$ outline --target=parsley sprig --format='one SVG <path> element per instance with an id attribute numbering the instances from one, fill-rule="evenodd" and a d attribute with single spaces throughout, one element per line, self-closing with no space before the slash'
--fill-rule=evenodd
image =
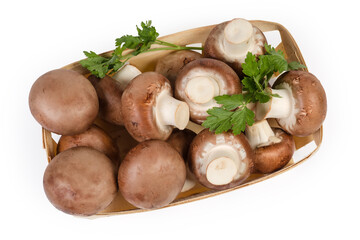
<path id="1" fill-rule="evenodd" d="M 281 50 L 277 50 L 269 45 L 265 44 L 265 54 L 257 57 L 250 52 L 248 52 L 244 63 L 242 64 L 243 72 L 245 76 L 242 80 L 244 94 L 226 95 L 218 96 L 214 98 L 218 104 L 223 105 L 220 107 L 215 107 L 207 111 L 209 115 L 202 125 L 206 128 L 208 128 L 216 133 L 226 132 L 230 130 L 236 135 L 244 131 L 247 125 L 251 126 L 255 121 L 255 113 L 247 107 L 247 104 L 259 102 L 264 103 L 268 102 L 273 97 L 281 97 L 276 94 L 272 94 L 269 84 L 271 78 L 275 72 L 281 73 L 285 71 L 305 68 L 305 66 L 297 62 L 290 62 L 289 64 L 285 58 L 284 54 Z"/>
<path id="2" fill-rule="evenodd" d="M 115 40 L 116 47 L 112 54 L 110 58 L 101 56 L 92 51 L 84 51 L 84 53 L 87 58 L 79 62 L 81 65 L 86 68 L 94 75 L 100 78 L 106 77 L 105 75 L 114 73 L 118 70 L 131 58 L 140 54 L 153 51 L 168 50 L 202 50 L 202 47 L 191 47 L 181 46 L 156 39 L 159 35 L 154 26 L 152 26 L 152 21 L 150 20 L 145 22 L 141 22 L 140 27 L 136 26 L 138 34 L 138 36 L 129 35 L 125 35 Z M 164 47 L 152 48 L 150 47 L 154 44 L 165 46 Z M 127 49 L 134 50 L 129 53 L 125 54 L 122 53 Z"/>

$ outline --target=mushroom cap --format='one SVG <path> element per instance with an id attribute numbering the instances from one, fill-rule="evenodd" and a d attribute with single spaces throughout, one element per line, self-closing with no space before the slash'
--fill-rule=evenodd
<path id="1" fill-rule="evenodd" d="M 183 50 L 179 51 L 175 51 L 158 60 L 157 64 L 156 65 L 155 72 L 157 72 L 165 76 L 170 82 L 173 89 L 175 88 L 175 81 L 178 74 L 184 67 L 187 64 L 197 59 L 202 58 L 201 54 L 197 52 L 189 50 Z"/>
<path id="2" fill-rule="evenodd" d="M 172 202 L 180 192 L 184 184 L 186 176 L 186 170 L 184 162 L 179 153 L 166 142 L 158 140 L 148 140 L 150 141 L 141 142 L 126 155 L 119 168 L 118 179 L 119 188 L 123 196 L 128 202 L 137 207 L 149 209 L 162 207 Z"/>
<path id="3" fill-rule="evenodd" d="M 109 157 L 113 162 L 116 168 L 118 166 L 117 149 L 111 137 L 103 130 L 96 125 L 92 125 L 89 129 L 82 133 L 75 135 L 71 135 L 66 136 L 64 135 L 60 137 L 57 147 L 57 152 L 59 153 L 71 148 L 76 147 L 83 146 L 90 147 L 99 151 L 103 153 Z"/>
<path id="4" fill-rule="evenodd" d="M 48 72 L 38 78 L 33 85 L 30 91 L 29 98 L 29 104 L 30 110 L 35 119 L 39 122 L 41 126 L 50 131 L 62 135 L 71 135 L 80 133 L 88 129 L 94 121 L 98 113 L 99 105 L 96 91 L 89 81 L 81 74 L 72 70 L 59 69 Z"/>
<path id="5" fill-rule="evenodd" d="M 224 51 L 223 45 L 221 44 L 224 38 L 224 32 L 225 28 L 230 21 L 226 21 L 215 26 L 209 34 L 207 38 L 203 47 L 203 53 L 204 57 L 210 58 L 217 59 L 226 63 L 240 76 L 243 76 L 241 63 L 245 63 L 244 62 L 246 55 L 235 58 L 226 55 Z M 256 47 L 252 50 L 250 52 L 257 56 L 259 55 L 263 55 L 265 52 L 264 46 L 267 42 L 265 36 L 261 30 L 257 27 L 253 26 L 255 45 Z"/>
<path id="6" fill-rule="evenodd" d="M 185 161 L 186 162 L 189 146 L 193 139 L 196 135 L 195 133 L 187 129 L 182 130 L 176 129 L 175 129 L 170 136 L 166 141 L 168 143 L 176 150 L 178 151 Z"/>
<path id="7" fill-rule="evenodd" d="M 244 134 L 234 135 L 229 132 L 218 134 L 211 132 L 206 128 L 195 137 L 190 146 L 189 151 L 189 168 L 199 182 L 206 187 L 213 189 L 220 190 L 231 188 L 240 184 L 248 178 L 253 170 L 253 164 L 254 157 L 253 152 Z M 215 185 L 208 181 L 207 176 L 206 177 L 207 168 L 211 160 L 207 159 L 211 156 L 211 150 L 224 146 L 225 146 L 232 151 L 236 152 L 237 156 L 241 159 L 238 165 L 238 172 L 230 183 L 222 185 Z"/>
<path id="8" fill-rule="evenodd" d="M 118 192 L 116 178 L 111 160 L 102 153 L 89 147 L 75 147 L 60 153 L 54 157 L 47 167 L 44 174 L 43 181 L 44 188 L 46 195 L 51 203 L 58 209 L 66 213 L 76 215 L 92 215 L 106 208 L 113 200 Z"/>
<path id="9" fill-rule="evenodd" d="M 132 136 L 136 140 L 140 142 L 151 139 L 155 139 L 166 140 L 170 135 L 173 128 L 170 126 L 159 127 L 156 121 L 156 116 L 155 109 L 157 96 L 163 91 L 168 91 L 171 95 L 171 89 L 169 81 L 161 74 L 153 72 L 147 72 L 139 75 L 132 80 L 123 92 L 122 100 L 121 100 L 124 125 L 127 130 Z"/>
<path id="10" fill-rule="evenodd" d="M 242 89 L 239 78 L 235 72 L 226 64 L 218 60 L 207 58 L 202 58 L 193 61 L 187 64 L 180 72 L 176 80 L 175 87 L 175 96 L 176 98 L 186 102 L 189 106 L 190 110 L 190 116 L 191 120 L 199 124 L 206 120 L 207 116 L 209 116 L 207 112 L 208 109 L 219 106 L 214 99 L 204 104 L 199 104 L 195 103 L 191 100 L 186 92 L 186 87 L 189 81 L 194 78 L 199 77 L 208 77 L 216 81 L 219 86 L 219 95 L 229 94 L 229 95 L 241 93 Z"/>
<path id="11" fill-rule="evenodd" d="M 312 74 L 305 71 L 293 70 L 283 74 L 277 79 L 273 85 L 273 88 L 278 89 L 284 88 L 287 84 L 291 89 L 292 94 L 295 101 L 295 105 L 294 116 L 289 116 L 297 120 L 289 124 L 290 121 L 286 118 L 276 120 L 283 129 L 292 135 L 301 137 L 312 134 L 320 128 L 326 116 L 327 108 L 327 103 L 326 94 L 319 80 Z"/>
<path id="12" fill-rule="evenodd" d="M 122 92 L 120 84 L 115 80 L 108 76 L 101 79 L 91 74 L 88 78 L 95 88 L 99 99 L 99 113 L 100 117 L 109 122 L 116 125 L 123 125 L 123 118 L 121 108 L 121 102 Z"/>
<path id="13" fill-rule="evenodd" d="M 261 146 L 254 149 L 255 157 L 255 169 L 263 173 L 270 173 L 282 168 L 290 161 L 294 153 L 295 149 L 295 144 L 294 140 L 292 136 L 281 129 L 277 128 L 278 129 L 273 129 L 275 136 L 281 140 L 280 142 L 265 146 Z"/>

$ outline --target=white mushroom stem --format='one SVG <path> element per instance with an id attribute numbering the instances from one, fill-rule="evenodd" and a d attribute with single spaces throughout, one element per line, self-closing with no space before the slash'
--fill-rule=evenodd
<path id="1" fill-rule="evenodd" d="M 189 99 L 193 102 L 199 104 L 203 104 L 207 103 L 213 99 L 214 97 L 219 95 L 220 91 L 219 85 L 215 79 L 209 76 L 198 76 L 189 80 L 185 88 L 185 92 Z"/>
<path id="2" fill-rule="evenodd" d="M 134 66 L 129 64 L 125 64 L 122 68 L 117 71 L 112 78 L 116 80 L 120 85 L 120 89 L 123 91 L 131 80 L 140 74 L 141 74 L 141 71 Z"/>
<path id="3" fill-rule="evenodd" d="M 188 125 L 190 115 L 189 110 L 187 103 L 180 101 L 176 99 L 171 96 L 169 91 L 162 91 L 158 96 L 156 100 L 156 118 L 159 123 L 164 126 L 169 126 L 167 125 L 173 126 L 181 130 L 182 130 Z"/>
<path id="4" fill-rule="evenodd" d="M 226 26 L 224 30 L 224 38 L 223 42 L 225 53 L 231 53 L 231 55 L 241 56 L 246 55 L 250 48 L 251 50 L 255 43 L 254 32 L 252 24 L 244 19 L 235 19 L 229 22 Z"/>
<path id="5" fill-rule="evenodd" d="M 187 169 L 186 179 L 182 189 L 181 192 L 185 192 L 188 191 L 193 188 L 196 184 L 196 182 L 195 178 L 191 172 L 190 172 L 188 168 Z"/>
<path id="6" fill-rule="evenodd" d="M 233 181 L 239 173 L 240 167 L 242 170 L 241 164 L 241 160 L 238 153 L 230 146 L 226 145 L 220 145 L 213 148 L 210 152 L 208 156 L 209 163 L 206 170 L 206 177 L 208 181 L 212 184 L 217 185 L 222 185 L 227 184 Z"/>
<path id="7" fill-rule="evenodd" d="M 254 149 L 257 147 L 267 146 L 273 144 L 273 143 L 277 143 L 281 141 L 282 140 L 277 137 L 276 137 L 273 131 L 267 121 L 268 120 L 262 120 L 255 123 L 251 126 L 247 126 L 245 130 L 245 134 L 249 142 L 250 146 Z"/>
<path id="8" fill-rule="evenodd" d="M 256 107 L 256 118 L 257 120 L 261 120 L 267 118 L 286 118 L 290 116 L 290 115 L 293 111 L 294 106 L 294 102 L 291 91 L 291 90 L 286 88 L 284 89 L 272 89 L 272 94 L 277 94 L 281 97 L 272 97 L 270 101 L 266 103 L 258 103 Z"/>

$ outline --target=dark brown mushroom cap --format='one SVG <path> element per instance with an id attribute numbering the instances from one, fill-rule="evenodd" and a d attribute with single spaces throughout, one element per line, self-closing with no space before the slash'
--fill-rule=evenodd
<path id="1" fill-rule="evenodd" d="M 200 183 L 206 187 L 213 189 L 220 190 L 231 188 L 236 186 L 240 184 L 246 180 L 250 175 L 253 170 L 254 162 L 254 154 L 244 134 L 234 135 L 229 132 L 218 134 L 211 132 L 206 128 L 195 137 L 190 146 L 189 151 L 189 165 L 190 171 L 194 174 L 196 178 Z M 235 149 L 245 165 L 245 170 L 239 175 L 231 182 L 227 184 L 223 185 L 215 185 L 209 182 L 206 176 L 206 171 L 208 163 L 206 161 L 207 158 L 211 149 L 215 147 L 221 145 L 228 145 Z"/>
<path id="2" fill-rule="evenodd" d="M 92 215 L 106 208 L 113 200 L 117 193 L 117 185 L 116 178 L 111 160 L 102 153 L 89 147 L 75 147 L 67 150 L 55 156 L 45 170 L 43 181 L 44 188 L 46 195 L 51 203 L 58 209 L 66 213 L 76 215 Z"/>
<path id="3" fill-rule="evenodd" d="M 156 122 L 156 118 L 154 109 L 156 104 L 156 98 L 160 92 L 166 90 L 172 93 L 169 81 L 161 74 L 153 72 L 147 72 L 139 75 L 132 80 L 123 92 L 122 101 L 122 108 L 124 123 L 125 127 L 135 140 L 140 142 L 151 139 L 155 139 L 166 140 L 170 135 L 173 127 L 167 126 L 165 130 L 160 129 Z"/>
<path id="4" fill-rule="evenodd" d="M 103 130 L 95 125 L 92 125 L 89 129 L 82 133 L 76 135 L 66 136 L 64 135 L 60 137 L 57 147 L 57 152 L 59 153 L 71 148 L 76 147 L 83 146 L 90 147 L 104 153 L 106 155 L 112 160 L 117 169 L 118 165 L 117 149 L 111 137 Z"/>
<path id="5" fill-rule="evenodd" d="M 121 102 L 122 92 L 120 84 L 109 76 L 105 76 L 105 77 L 101 79 L 91 74 L 88 79 L 92 83 L 96 90 L 99 100 L 99 113 L 100 117 L 109 122 L 116 125 L 123 125 L 123 120 L 121 108 Z"/>
<path id="6" fill-rule="evenodd" d="M 189 50 L 183 50 L 179 51 L 175 51 L 158 60 L 157 64 L 156 65 L 155 72 L 157 72 L 165 76 L 170 82 L 173 89 L 175 88 L 175 81 L 178 74 L 184 67 L 187 64 L 197 59 L 202 58 L 201 54 L 197 52 Z"/>
<path id="7" fill-rule="evenodd" d="M 170 144 L 174 149 L 178 151 L 185 161 L 187 160 L 189 146 L 193 139 L 196 135 L 195 133 L 187 129 L 182 130 L 176 129 L 175 129 L 167 140 L 166 142 Z"/>
<path id="8" fill-rule="evenodd" d="M 202 58 L 193 61 L 187 64 L 180 72 L 176 80 L 175 87 L 175 96 L 176 98 L 186 102 L 189 105 L 190 111 L 191 120 L 199 124 L 206 120 L 208 108 L 204 109 L 198 109 L 199 105 L 192 102 L 192 101 L 187 95 L 185 90 L 188 83 L 190 79 L 189 76 L 201 77 L 205 76 L 209 76 L 215 79 L 219 85 L 220 95 L 227 94 L 231 95 L 241 93 L 242 89 L 239 78 L 235 72 L 226 64 L 220 61 L 214 59 L 206 58 Z M 213 106 L 209 107 L 212 108 Z"/>
<path id="9" fill-rule="evenodd" d="M 30 91 L 29 98 L 29 104 L 30 110 L 35 119 L 41 124 L 41 126 L 50 131 L 62 135 L 68 135 L 77 134 L 82 132 L 89 128 L 94 121 L 98 113 L 99 105 L 96 91 L 89 81 L 83 76 L 75 71 L 62 69 L 58 69 L 46 73 L 38 78 L 33 85 Z"/>
<path id="10" fill-rule="evenodd" d="M 213 28 L 205 42 L 203 52 L 204 57 L 210 58 L 217 59 L 226 63 L 240 76 L 243 76 L 241 63 L 243 63 L 243 61 L 239 59 L 234 59 L 232 60 L 225 56 L 219 44 L 219 38 L 223 38 L 225 26 L 231 21 L 227 21 L 220 24 Z M 254 26 L 253 27 L 256 36 L 255 39 L 255 45 L 261 47 L 255 48 L 252 52 L 255 56 L 263 55 L 265 52 L 264 46 L 267 42 L 265 36 L 260 29 Z"/>
<path id="11" fill-rule="evenodd" d="M 292 136 L 281 129 L 273 129 L 275 136 L 281 140 L 280 142 L 276 143 L 266 146 L 258 147 L 254 149 L 255 157 L 255 169 L 263 173 L 270 173 L 280 169 L 284 167 L 291 159 L 294 153 L 295 149 L 295 144 L 294 140 Z"/>
<path id="12" fill-rule="evenodd" d="M 326 94 L 319 80 L 311 73 L 304 71 L 297 71 L 293 70 L 283 74 L 277 79 L 273 85 L 273 88 L 278 89 L 284 88 L 282 84 L 286 83 L 291 87 L 292 93 L 295 100 L 296 118 L 296 122 L 293 126 L 289 126 L 286 122 L 286 119 L 277 119 L 280 126 L 286 131 L 292 135 L 297 136 L 306 136 L 312 134 L 320 128 L 326 116 L 327 108 L 327 103 Z"/>
<path id="13" fill-rule="evenodd" d="M 184 184 L 186 176 L 186 170 L 184 162 L 179 153 L 166 142 L 158 140 L 151 140 L 140 143 L 128 153 L 119 168 L 118 179 L 119 188 L 123 196 L 128 202 L 137 207 L 149 209 L 162 207 L 172 202 L 180 192 Z"/>

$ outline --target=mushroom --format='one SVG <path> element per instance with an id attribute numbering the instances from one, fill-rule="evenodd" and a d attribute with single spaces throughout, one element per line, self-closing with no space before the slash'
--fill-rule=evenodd
<path id="1" fill-rule="evenodd" d="M 129 82 L 134 78 L 140 74 L 141 74 L 141 71 L 134 66 L 130 64 L 127 63 L 113 75 L 112 78 L 118 82 L 120 90 L 123 91 L 124 91 Z"/>
<path id="2" fill-rule="evenodd" d="M 202 58 L 201 54 L 197 52 L 188 50 L 183 50 L 181 51 L 175 51 L 158 60 L 157 64 L 156 65 L 155 72 L 157 72 L 165 76 L 170 82 L 172 88 L 174 89 L 175 87 L 175 81 L 178 74 L 184 67 L 187 64 L 194 60 Z"/>
<path id="3" fill-rule="evenodd" d="M 104 153 L 106 155 L 112 160 L 116 169 L 118 168 L 119 164 L 118 162 L 117 149 L 112 138 L 103 130 L 96 125 L 92 125 L 89 129 L 82 133 L 75 135 L 64 135 L 60 137 L 57 147 L 57 152 L 59 153 L 71 148 L 75 147 L 82 146 L 90 147 Z"/>
<path id="4" fill-rule="evenodd" d="M 173 132 L 167 140 L 167 144 L 168 142 L 174 149 L 178 151 L 184 160 L 185 161 L 186 169 L 186 179 L 183 187 L 181 191 L 182 192 L 188 191 L 189 190 L 193 188 L 196 184 L 196 180 L 194 176 L 190 171 L 188 167 L 188 152 L 189 146 L 191 142 L 196 135 L 195 133 L 187 129 L 186 129 L 182 131 L 181 130 L 177 130 L 173 131 Z"/>
<path id="5" fill-rule="evenodd" d="M 283 129 L 292 135 L 300 137 L 310 135 L 320 128 L 325 118 L 327 110 L 327 102 L 325 92 L 319 80 L 312 74 L 305 71 L 292 70 L 279 76 L 273 85 L 272 94 L 277 94 L 281 97 L 272 97 L 270 101 L 266 103 L 258 103 L 256 107 L 256 117 L 258 121 L 266 118 L 275 118 L 281 127 Z"/>
<path id="6" fill-rule="evenodd" d="M 230 21 L 224 22 L 216 26 L 210 33 L 205 43 L 203 52 L 204 56 L 220 60 L 226 63 L 230 66 L 241 76 L 243 75 L 241 63 L 244 63 L 247 53 L 250 52 L 257 56 L 265 53 L 264 45 L 267 42 L 265 37 L 261 30 L 254 26 L 249 21 L 239 18 L 237 18 Z"/>
<path id="7" fill-rule="evenodd" d="M 91 74 L 88 78 L 95 88 L 99 99 L 99 103 L 100 107 L 99 112 L 100 117 L 110 123 L 117 125 L 123 125 L 123 118 L 121 110 L 121 103 L 122 91 L 120 87 L 120 84 L 109 76 L 105 76 L 104 78 L 99 78 Z"/>
<path id="8" fill-rule="evenodd" d="M 58 209 L 66 213 L 76 215 L 93 215 L 106 208 L 114 199 L 118 191 L 116 177 L 111 160 L 104 154 L 94 149 L 87 147 L 75 147 L 60 153 L 54 157 L 46 168 L 43 179 L 43 184 L 46 196 L 53 205 Z"/>
<path id="9" fill-rule="evenodd" d="M 186 176 L 186 169 L 184 161 L 178 152 L 169 144 L 163 141 L 157 140 L 149 140 L 140 143 L 128 153 L 119 168 L 118 179 L 119 188 L 122 195 L 128 202 L 137 207 L 149 209 L 162 207 L 172 202 L 180 192 L 184 184 Z"/>
<path id="10" fill-rule="evenodd" d="M 229 132 L 218 134 L 211 132 L 206 128 L 195 137 L 190 146 L 189 151 L 189 168 L 199 182 L 206 187 L 217 190 L 227 189 L 238 185 L 245 181 L 249 177 L 253 167 L 253 152 L 246 138 L 243 134 L 235 135 Z"/>
<path id="11" fill-rule="evenodd" d="M 191 120 L 199 124 L 201 124 L 205 120 L 208 115 L 207 110 L 217 106 L 219 106 L 213 98 L 219 95 L 229 94 L 229 95 L 241 93 L 242 90 L 239 78 L 237 75 L 229 66 L 222 62 L 214 59 L 203 58 L 201 59 L 195 60 L 186 65 L 180 72 L 176 80 L 175 87 L 175 97 L 186 102 L 189 105 Z"/>
<path id="12" fill-rule="evenodd" d="M 295 149 L 295 143 L 293 137 L 281 129 L 277 128 L 276 129 L 272 129 L 266 120 L 262 120 L 255 123 L 251 126 L 247 126 L 245 130 L 245 134 L 251 146 L 254 150 L 255 159 L 254 162 L 255 169 L 262 173 L 270 173 L 282 168 L 290 161 L 294 153 Z"/>
<path id="13" fill-rule="evenodd" d="M 184 129 L 188 123 L 189 119 L 189 108 L 187 104 L 172 97 L 172 91 L 169 81 L 161 74 L 153 72 L 147 72 L 139 75 L 130 82 L 123 93 L 121 104 L 125 127 L 135 140 L 139 141 L 139 142 L 151 139 L 155 139 L 166 140 L 170 135 L 174 127 L 181 129 Z"/>
<path id="14" fill-rule="evenodd" d="M 72 70 L 59 69 L 48 72 L 38 78 L 33 85 L 30 91 L 29 98 L 29 104 L 30 110 L 35 119 L 39 122 L 42 127 L 52 132 L 62 135 L 73 135 L 83 132 L 89 128 L 94 121 L 98 113 L 99 105 L 96 91 L 89 81 L 82 75 Z"/>

